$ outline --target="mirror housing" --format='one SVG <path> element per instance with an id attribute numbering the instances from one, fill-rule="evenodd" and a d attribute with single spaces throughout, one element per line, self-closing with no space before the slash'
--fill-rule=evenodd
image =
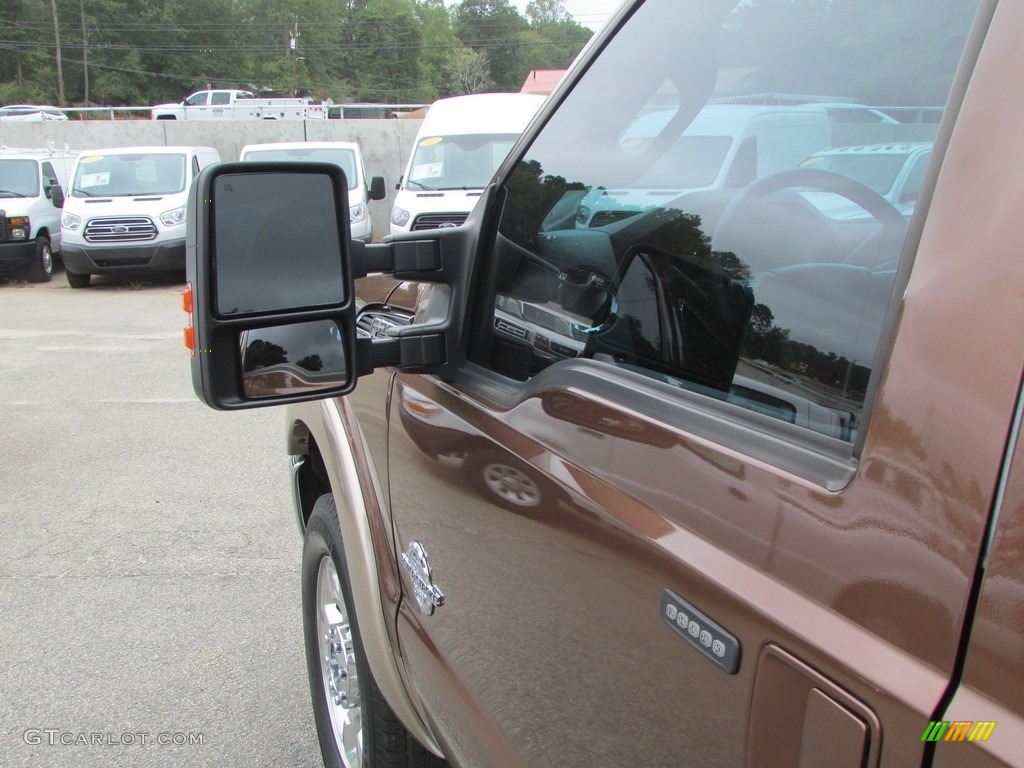
<path id="1" fill-rule="evenodd" d="M 372 176 L 369 192 L 369 200 L 380 200 L 386 197 L 385 179 L 381 176 Z"/>
<path id="2" fill-rule="evenodd" d="M 330 162 L 246 162 L 217 163 L 200 171 L 189 194 L 186 233 L 187 283 L 182 302 L 188 317 L 184 343 L 190 350 L 193 385 L 199 399 L 216 410 L 244 409 L 345 395 L 354 388 L 357 378 L 382 365 L 448 377 L 465 361 L 474 259 L 479 225 L 403 235 L 380 245 L 350 240 L 347 182 L 342 168 Z M 354 280 L 371 272 L 387 273 L 399 280 L 445 284 L 438 311 L 421 323 L 389 329 L 381 338 L 357 331 Z M 494 186 L 487 189 L 467 224 L 488 209 Z"/>
<path id="3" fill-rule="evenodd" d="M 186 333 L 186 346 L 190 346 L 193 387 L 201 400 L 215 409 L 235 409 L 345 394 L 354 387 L 355 307 L 352 272 L 345 252 L 350 239 L 347 182 L 341 167 L 326 163 L 232 163 L 212 164 L 200 172 L 190 191 L 187 211 L 185 308 L 191 315 Z M 295 356 L 280 344 L 308 327 L 333 328 L 330 345 Z M 290 385 L 253 387 L 251 372 L 263 368 Z M 317 376 L 323 367 L 309 361 L 318 355 L 332 360 L 331 377 Z M 254 354 L 250 334 L 275 354 Z"/>
<path id="4" fill-rule="evenodd" d="M 62 188 L 58 184 L 54 184 L 49 187 L 49 197 L 54 207 L 59 209 L 63 207 L 65 199 Z"/>

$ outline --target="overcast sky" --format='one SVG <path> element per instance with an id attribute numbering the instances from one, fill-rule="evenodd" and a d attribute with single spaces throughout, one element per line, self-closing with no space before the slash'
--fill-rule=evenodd
<path id="1" fill-rule="evenodd" d="M 565 6 L 567 11 L 578 23 L 596 30 L 603 26 L 611 15 L 621 4 L 622 0 L 565 0 Z M 511 0 L 512 3 L 525 18 L 525 10 L 529 0 Z M 456 4 L 461 0 L 446 0 L 449 7 Z"/>
<path id="2" fill-rule="evenodd" d="M 621 5 L 621 0 L 565 0 L 565 6 L 567 11 L 578 23 L 596 30 L 603 26 L 611 14 Z M 513 0 L 520 13 L 525 14 L 525 10 L 528 0 Z"/>

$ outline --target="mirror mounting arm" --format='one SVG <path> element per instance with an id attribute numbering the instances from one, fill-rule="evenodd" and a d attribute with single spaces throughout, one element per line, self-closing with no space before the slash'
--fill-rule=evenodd
<path id="1" fill-rule="evenodd" d="M 424 273 L 441 271 L 442 265 L 439 240 L 431 240 L 400 241 L 378 244 L 368 244 L 355 240 L 351 241 L 351 262 L 354 280 L 376 272 L 392 273 L 398 279 L 407 279 L 420 280 L 429 279 Z"/>
<path id="2" fill-rule="evenodd" d="M 358 365 L 357 376 L 366 375 L 381 367 L 397 367 L 411 372 L 418 368 L 439 365 L 446 362 L 445 336 L 440 333 L 429 333 L 402 336 L 382 339 L 361 338 L 357 339 L 356 358 Z"/>

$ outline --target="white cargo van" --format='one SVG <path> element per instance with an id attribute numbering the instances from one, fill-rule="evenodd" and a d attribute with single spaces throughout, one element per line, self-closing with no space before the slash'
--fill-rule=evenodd
<path id="1" fill-rule="evenodd" d="M 583 197 L 577 211 L 576 227 L 597 227 L 616 222 L 661 205 L 669 198 L 691 192 L 741 188 L 764 176 L 795 167 L 809 155 L 829 147 L 831 143 L 831 123 L 827 109 L 820 106 L 774 106 L 727 104 L 709 104 L 698 113 L 665 153 L 639 177 L 614 188 L 593 189 Z M 672 136 L 674 108 L 653 111 L 637 119 L 623 134 L 619 144 L 633 156 L 638 157 L 664 134 Z"/>
<path id="2" fill-rule="evenodd" d="M 463 223 L 516 140 L 535 115 L 546 97 L 532 94 L 503 93 L 462 96 L 437 101 L 429 109 L 418 133 L 406 172 L 400 182 L 392 211 L 390 232 L 395 233 L 457 226 Z"/>
<path id="3" fill-rule="evenodd" d="M 188 191 L 193 179 L 201 169 L 220 160 L 217 150 L 209 147 L 177 146 L 140 146 L 99 150 L 82 155 L 78 160 L 61 221 L 63 242 L 62 253 L 68 283 L 73 288 L 88 287 L 92 274 L 109 274 L 184 269 L 185 260 L 185 208 Z"/>
<path id="4" fill-rule="evenodd" d="M 60 218 L 68 181 L 78 152 L 3 148 L 0 152 L 0 272 L 23 271 L 30 282 L 45 282 L 51 279 L 53 271 L 53 254 L 61 250 Z"/>
<path id="5" fill-rule="evenodd" d="M 351 238 L 367 242 L 372 241 L 372 225 L 368 205 L 371 200 L 381 200 L 386 196 L 385 181 L 381 176 L 372 177 L 368 184 L 359 144 L 352 142 L 295 142 L 291 143 L 272 143 L 248 145 L 241 150 L 239 161 L 298 161 L 331 162 L 340 166 L 345 172 L 348 184 L 350 223 Z"/>

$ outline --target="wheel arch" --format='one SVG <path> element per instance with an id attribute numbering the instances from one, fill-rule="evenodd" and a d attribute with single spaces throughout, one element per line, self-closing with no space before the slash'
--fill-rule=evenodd
<path id="1" fill-rule="evenodd" d="M 387 552 L 381 553 L 375 548 L 370 514 L 381 514 L 383 496 L 373 471 L 368 472 L 372 480 L 369 504 L 364 494 L 360 464 L 372 470 L 372 460 L 362 441 L 362 434 L 343 400 L 330 399 L 288 406 L 287 449 L 295 467 L 296 457 L 304 458 L 295 471 L 296 511 L 302 530 L 308 520 L 320 488 L 333 494 L 352 586 L 354 606 L 367 659 L 376 681 L 387 702 L 409 732 L 425 747 L 439 756 L 443 754 L 436 739 L 422 718 L 407 688 L 391 643 L 381 581 L 400 584 L 397 566 Z"/>

